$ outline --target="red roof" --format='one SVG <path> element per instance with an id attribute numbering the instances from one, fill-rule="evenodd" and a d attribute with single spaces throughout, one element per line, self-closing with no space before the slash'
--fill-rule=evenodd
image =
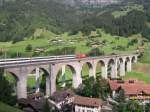
<path id="1" fill-rule="evenodd" d="M 95 98 L 83 97 L 79 96 L 75 96 L 74 99 L 74 104 L 80 105 L 87 106 L 97 107 L 102 106 L 102 100 Z"/>
<path id="2" fill-rule="evenodd" d="M 115 81 L 110 80 L 109 83 L 111 90 L 117 90 L 121 87 L 123 89 L 124 89 L 126 95 L 133 95 L 141 93 L 139 92 L 144 92 L 146 94 L 150 94 L 150 85 L 146 84 L 142 81 L 133 80 L 135 81 L 131 83 L 128 82 L 131 80 L 125 81 L 123 82 L 125 83 L 118 83 L 115 79 Z"/>

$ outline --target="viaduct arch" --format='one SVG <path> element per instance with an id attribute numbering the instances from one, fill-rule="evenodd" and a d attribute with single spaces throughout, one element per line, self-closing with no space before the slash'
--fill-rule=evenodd
<path id="1" fill-rule="evenodd" d="M 111 62 L 111 78 L 115 78 L 119 77 L 116 75 L 118 74 L 121 76 L 125 76 L 125 72 L 127 71 L 131 71 L 132 69 L 132 63 L 136 63 L 137 61 L 137 55 L 133 54 L 131 55 L 118 55 L 106 56 L 94 57 L 80 58 L 82 59 L 75 58 L 71 59 L 53 60 L 38 60 L 34 62 L 23 62 L 21 61 L 17 63 L 5 64 L 6 63 L 1 64 L 0 62 L 0 68 L 4 68 L 4 69 L 12 74 L 16 77 L 17 81 L 17 98 L 26 98 L 27 96 L 27 77 L 35 68 L 36 70 L 36 75 L 38 80 L 39 76 L 39 71 L 40 69 L 44 71 L 46 74 L 46 96 L 49 96 L 53 94 L 56 90 L 56 78 L 59 71 L 60 70 L 61 70 L 63 66 L 67 66 L 71 69 L 72 73 L 73 81 L 72 87 L 77 88 L 82 82 L 81 72 L 82 70 L 83 65 L 86 64 L 89 66 L 89 77 L 96 77 L 96 68 L 98 63 L 102 64 L 101 65 L 101 77 L 107 79 L 108 77 L 108 67 Z M 37 82 L 37 88 L 39 87 Z M 118 65 L 119 67 L 119 72 L 118 69 Z"/>

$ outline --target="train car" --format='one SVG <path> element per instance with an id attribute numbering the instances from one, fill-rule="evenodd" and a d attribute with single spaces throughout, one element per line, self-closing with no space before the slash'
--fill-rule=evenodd
<path id="1" fill-rule="evenodd" d="M 88 56 L 85 54 L 76 54 L 76 58 L 86 58 Z"/>

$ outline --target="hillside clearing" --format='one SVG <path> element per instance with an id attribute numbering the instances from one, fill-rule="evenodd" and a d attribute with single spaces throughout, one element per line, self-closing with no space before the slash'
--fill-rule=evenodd
<path id="1" fill-rule="evenodd" d="M 112 15 L 116 18 L 118 18 L 122 16 L 126 16 L 128 12 L 129 13 L 131 11 L 135 10 L 144 12 L 144 9 L 142 5 L 134 4 L 135 5 L 131 4 L 128 4 L 128 6 L 126 6 L 120 9 L 120 11 L 116 11 L 112 12 Z"/>

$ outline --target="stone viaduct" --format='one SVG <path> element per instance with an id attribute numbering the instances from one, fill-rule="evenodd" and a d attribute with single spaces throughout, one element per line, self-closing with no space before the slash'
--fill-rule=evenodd
<path id="1" fill-rule="evenodd" d="M 124 76 L 126 71 L 131 71 L 132 69 L 132 63 L 136 63 L 137 61 L 137 57 L 139 57 L 135 54 L 131 54 L 129 55 L 119 55 L 101 56 L 97 57 L 77 58 L 71 58 L 51 59 L 47 59 L 49 58 L 43 59 L 34 59 L 22 61 L 8 61 L 0 62 L 0 68 L 1 68 L 10 73 L 16 78 L 16 88 L 17 98 L 26 98 L 27 96 L 27 77 L 34 69 L 36 72 L 36 74 L 37 78 L 39 77 L 39 70 L 41 70 L 45 73 L 46 77 L 46 96 L 49 96 L 53 94 L 56 90 L 56 79 L 58 72 L 64 68 L 63 66 L 68 66 L 71 70 L 73 75 L 71 76 L 73 77 L 72 84 L 74 88 L 77 88 L 82 82 L 81 72 L 82 70 L 83 65 L 86 64 L 89 66 L 89 77 L 96 77 L 96 68 L 98 63 L 102 64 L 101 65 L 101 76 L 106 79 L 108 78 L 108 65 L 110 64 L 112 69 L 111 70 L 111 78 L 115 78 L 119 77 L 120 76 Z M 37 85 L 37 89 L 38 87 L 39 89 L 38 84 Z M 38 83 L 38 79 L 37 80 L 37 82 Z"/>

